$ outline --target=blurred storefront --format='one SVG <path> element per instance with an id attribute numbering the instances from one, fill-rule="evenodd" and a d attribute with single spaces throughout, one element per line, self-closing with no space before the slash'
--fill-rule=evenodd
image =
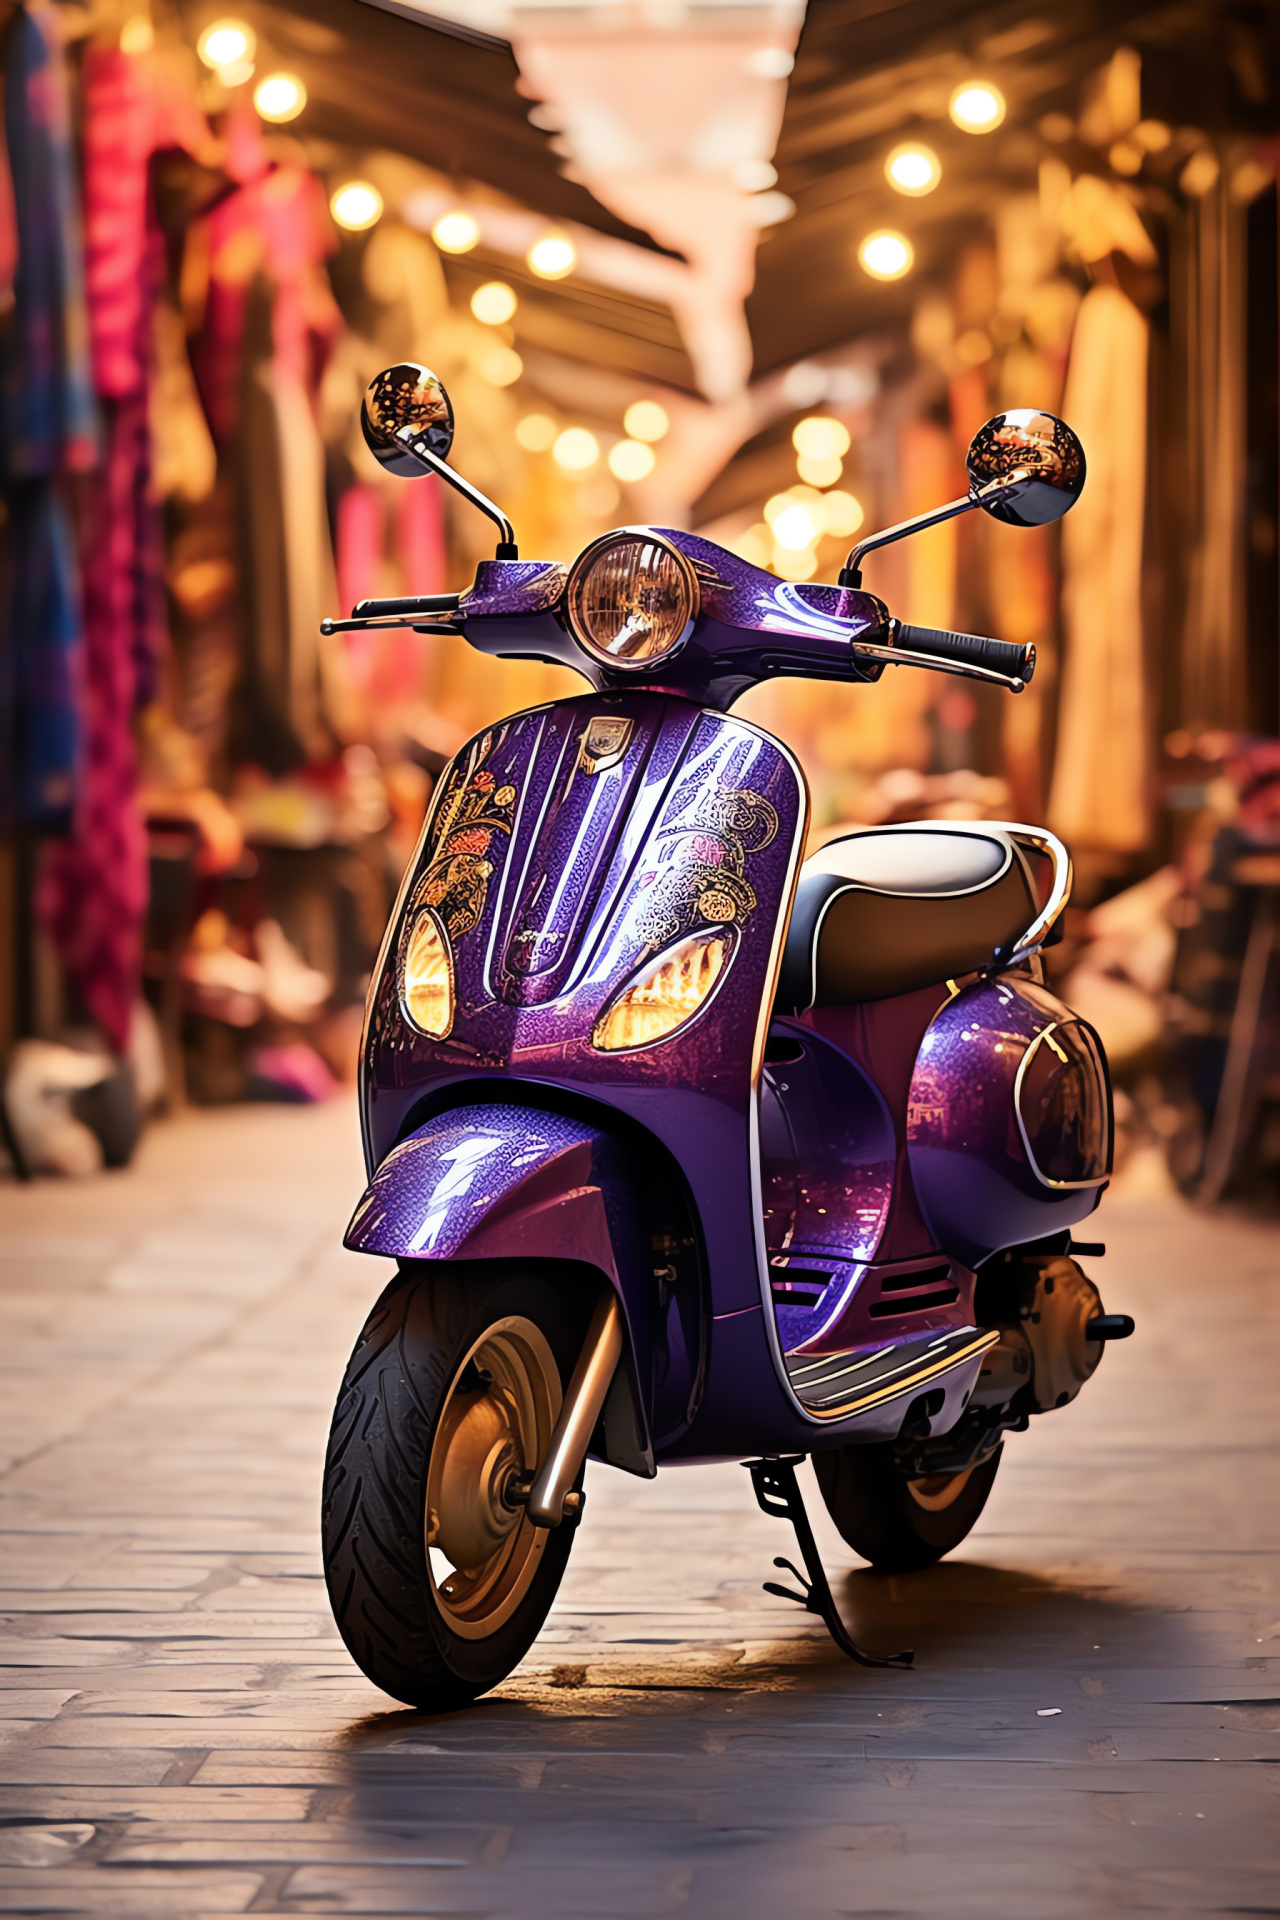
<path id="1" fill-rule="evenodd" d="M 792 683 L 758 690 L 743 707 L 799 750 L 814 794 L 814 830 L 930 814 L 1048 820 L 1076 856 L 1080 903 L 1060 957 L 1123 1066 L 1134 1137 L 1176 1145 L 1182 1178 L 1199 1179 L 1255 907 L 1222 836 L 1261 858 L 1271 844 L 1266 741 L 1280 732 L 1278 197 L 1280 25 L 1267 7 L 964 4 L 536 7 L 487 0 L 250 4 L 230 12 L 165 0 L 40 0 L 3 9 L 7 175 L 0 183 L 3 525 L 0 529 L 0 1033 L 9 1153 L 27 1171 L 126 1158 L 140 1112 L 186 1099 L 323 1098 L 352 1075 L 364 985 L 436 772 L 478 724 L 571 687 L 566 671 L 483 660 L 459 640 L 390 633 L 321 639 L 319 620 L 365 596 L 460 588 L 490 547 L 487 524 L 433 481 L 390 482 L 362 447 L 358 400 L 379 366 L 420 358 L 443 377 L 460 423 L 453 460 L 512 515 L 524 553 L 564 558 L 617 522 L 691 526 L 789 579 L 833 578 L 854 533 L 961 493 L 968 438 L 999 407 L 1034 404 L 1065 414 L 1085 440 L 1090 485 L 1063 528 L 1017 533 L 976 515 L 872 559 L 866 580 L 904 618 L 1037 642 L 1038 677 L 1017 701 L 930 674 L 890 674 L 873 690 Z"/>

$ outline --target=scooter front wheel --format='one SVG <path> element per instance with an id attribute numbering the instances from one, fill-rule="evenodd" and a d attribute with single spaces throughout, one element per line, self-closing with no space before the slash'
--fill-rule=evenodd
<path id="1" fill-rule="evenodd" d="M 533 1526 L 517 1497 L 545 1456 L 586 1327 L 588 1306 L 538 1275 L 499 1265 L 437 1270 L 426 1266 L 404 1270 L 377 1302 L 351 1357 L 335 1409 L 326 1464 L 322 1516 L 323 1560 L 330 1599 L 342 1639 L 368 1678 L 395 1698 L 428 1711 L 463 1706 L 505 1679 L 524 1656 L 546 1618 L 567 1562 L 574 1529 L 568 1521 L 553 1530 Z"/>
<path id="2" fill-rule="evenodd" d="M 908 1480 L 895 1465 L 893 1443 L 867 1446 L 849 1446 L 813 1455 L 814 1472 L 831 1517 L 846 1543 L 879 1572 L 907 1572 L 932 1566 L 966 1537 L 983 1511 L 999 1465 L 1001 1448 L 980 1465 L 960 1474 Z"/>

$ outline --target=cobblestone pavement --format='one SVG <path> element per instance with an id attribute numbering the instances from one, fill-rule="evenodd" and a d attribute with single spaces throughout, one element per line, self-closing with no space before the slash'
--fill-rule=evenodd
<path id="1" fill-rule="evenodd" d="M 926 1915 L 935 1920 L 1280 1912 L 1279 1230 L 1235 1217 L 1203 1218 L 1170 1201 L 1106 1200 L 1097 1226 L 1113 1250 L 1098 1267 L 1108 1306 L 1138 1315 L 1139 1337 L 1112 1353 L 1079 1403 L 1011 1442 L 985 1518 L 957 1557 L 929 1573 L 891 1581 L 857 1572 L 824 1518 L 818 1528 L 844 1609 L 867 1644 L 917 1647 L 915 1673 L 869 1673 L 845 1665 L 814 1621 L 760 1591 L 785 1532 L 757 1512 L 741 1468 L 670 1470 L 649 1485 L 595 1470 L 571 1570 L 547 1630 L 513 1680 L 469 1714 L 430 1719 L 397 1709 L 352 1667 L 327 1614 L 317 1548 L 318 1480 L 329 1411 L 345 1356 L 386 1269 L 339 1249 L 340 1230 L 360 1185 L 353 1114 L 346 1108 L 198 1113 L 151 1130 L 135 1170 L 81 1184 L 0 1188 L 0 1431 L 7 1717 L 1 1742 L 0 1911 L 143 1915 L 310 1913 L 525 1917 Z"/>

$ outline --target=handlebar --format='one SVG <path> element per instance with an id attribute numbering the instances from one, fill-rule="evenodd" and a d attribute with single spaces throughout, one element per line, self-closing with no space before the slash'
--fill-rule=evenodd
<path id="1" fill-rule="evenodd" d="M 460 601 L 460 593 L 454 592 L 412 597 L 362 600 L 352 610 L 352 618 L 364 618 L 394 615 L 403 616 L 427 615 L 456 611 Z"/>
<path id="2" fill-rule="evenodd" d="M 896 620 L 892 622 L 892 645 L 918 653 L 935 655 L 939 661 L 992 672 L 1028 684 L 1033 677 L 1036 661 L 1036 650 L 1033 644 L 1019 645 L 984 636 L 914 625 Z"/>
<path id="3" fill-rule="evenodd" d="M 435 621 L 457 612 L 462 595 L 455 592 L 421 596 L 362 600 L 353 608 L 351 617 L 347 620 L 328 618 L 321 620 L 321 632 L 325 635 L 383 625 L 396 626 L 411 624 L 417 619 Z"/>
<path id="4" fill-rule="evenodd" d="M 1032 678 L 1036 662 L 1035 645 L 1017 645 L 984 636 L 918 626 L 891 618 L 882 603 L 872 602 L 879 609 L 882 624 L 870 634 L 852 634 L 852 662 L 877 671 L 863 672 L 860 677 L 876 678 L 885 665 L 924 667 L 985 681 L 1015 693 L 1022 691 Z M 353 608 L 350 619 L 324 619 L 320 630 L 327 635 L 362 629 L 410 626 L 421 632 L 460 632 L 468 607 L 478 614 L 482 628 L 488 608 L 485 594 L 474 589 L 466 596 L 454 593 L 362 600 Z M 798 647 L 788 666 L 772 666 L 765 671 L 809 672 L 820 678 L 841 678 L 839 646 L 830 634 L 824 643 Z M 548 653 L 545 634 L 529 655 L 581 667 L 580 651 L 566 633 Z M 491 649 L 474 630 L 469 635 L 480 651 L 498 651 L 501 657 L 521 657 L 519 648 L 512 650 L 506 622 L 493 622 L 497 645 Z M 547 613 L 549 606 L 512 609 L 507 620 L 525 611 Z"/>

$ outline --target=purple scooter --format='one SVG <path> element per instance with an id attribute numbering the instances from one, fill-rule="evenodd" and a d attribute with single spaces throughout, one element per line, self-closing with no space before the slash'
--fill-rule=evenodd
<path id="1" fill-rule="evenodd" d="M 587 1456 L 642 1477 L 674 1462 L 746 1462 L 762 1508 L 793 1523 L 804 1568 L 797 1591 L 767 1583 L 819 1615 L 852 1659 L 894 1666 L 855 1647 L 832 1600 L 794 1474 L 806 1454 L 840 1535 L 877 1570 L 925 1568 L 965 1538 L 989 1496 L 1006 1434 L 1073 1399 L 1130 1318 L 1106 1313 L 1070 1231 L 1095 1209 L 1111 1168 L 1111 1089 L 1098 1036 L 1045 988 L 1039 951 L 1054 939 L 1072 880 L 1067 852 L 1049 832 L 1016 824 L 931 822 L 852 831 L 804 858 L 809 809 L 804 775 L 787 747 L 729 711 L 745 689 L 779 674 L 873 684 L 890 664 L 942 669 L 1020 692 L 1034 671 L 1034 648 L 899 623 L 860 583 L 865 552 L 974 507 L 1022 527 L 1058 519 L 1084 486 L 1085 458 L 1072 430 L 1042 411 L 1000 414 L 973 441 L 968 496 L 860 543 L 835 585 L 782 582 L 696 535 L 640 526 L 595 539 L 570 566 L 521 560 L 505 516 L 447 465 L 454 417 L 442 385 L 426 367 L 401 364 L 378 375 L 364 400 L 365 439 L 393 473 L 435 472 L 499 524 L 501 543 L 465 594 L 364 602 L 327 631 L 392 624 L 459 635 L 484 654 L 572 665 L 592 690 L 499 721 L 468 742 L 441 776 L 372 978 L 361 1058 L 361 1114 L 369 1180 L 345 1244 L 399 1263 L 356 1344 L 335 1409 L 325 1477 L 322 1542 L 330 1599 L 347 1647 L 374 1684 L 420 1709 L 455 1708 L 502 1681 L 525 1655 L 549 1612 L 581 1517 Z"/>

